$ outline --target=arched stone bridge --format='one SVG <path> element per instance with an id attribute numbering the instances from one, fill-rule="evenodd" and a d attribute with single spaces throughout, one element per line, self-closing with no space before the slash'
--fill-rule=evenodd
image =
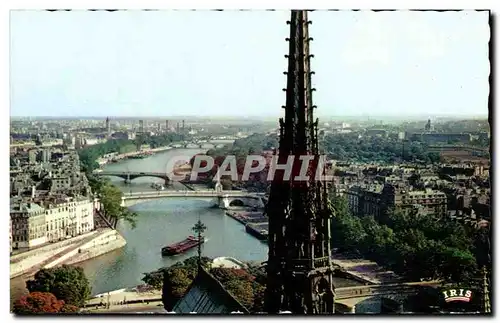
<path id="1" fill-rule="evenodd" d="M 232 136 L 225 137 L 221 138 L 217 137 L 206 136 L 202 137 L 195 137 L 190 140 L 181 142 L 180 146 L 184 148 L 189 148 L 193 147 L 200 148 L 221 148 L 239 138 L 238 137 Z M 207 147 L 208 144 L 212 147 Z"/>
<path id="2" fill-rule="evenodd" d="M 428 282 L 412 282 L 378 285 L 370 285 L 346 287 L 335 288 L 336 297 L 335 300 L 336 304 L 336 308 L 343 312 L 358 313 L 367 313 L 399 312 L 404 308 L 405 302 L 408 297 L 417 294 L 422 288 L 435 288 L 439 286 L 440 281 L 432 281 Z"/>
<path id="3" fill-rule="evenodd" d="M 167 185 L 170 181 L 170 178 L 168 177 L 166 173 L 154 172 L 131 172 L 109 171 L 103 171 L 94 173 L 98 176 L 112 176 L 119 177 L 124 179 L 126 183 L 129 183 L 134 179 L 141 177 L 154 177 L 163 179 Z"/>
<path id="4" fill-rule="evenodd" d="M 208 190 L 198 191 L 180 190 L 172 191 L 167 191 L 136 192 L 122 195 L 122 207 L 130 207 L 134 205 L 148 201 L 166 198 L 213 198 L 215 204 L 221 208 L 226 209 L 236 206 L 242 206 L 259 208 L 263 208 L 265 205 L 264 201 L 265 193 L 254 193 L 242 191 L 224 191 Z"/>
<path id="5" fill-rule="evenodd" d="M 225 146 L 227 144 L 221 143 L 216 143 L 204 140 L 197 141 L 193 140 L 194 141 L 184 142 L 180 144 L 183 148 L 201 148 L 199 149 L 208 148 L 221 148 Z M 210 145 L 210 147 L 208 147 L 205 145 Z"/>

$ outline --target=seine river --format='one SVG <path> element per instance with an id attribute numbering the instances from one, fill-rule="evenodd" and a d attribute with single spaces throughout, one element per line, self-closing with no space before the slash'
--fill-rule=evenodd
<path id="1" fill-rule="evenodd" d="M 210 257 L 231 256 L 243 261 L 265 261 L 267 257 L 267 245 L 254 238 L 246 233 L 243 225 L 225 215 L 223 210 L 211 208 L 212 204 L 210 199 L 190 198 L 168 198 L 141 203 L 130 208 L 138 213 L 137 226 L 133 230 L 128 223 L 119 223 L 118 229 L 127 241 L 126 247 L 79 264 L 84 270 L 92 286 L 92 294 L 97 294 L 122 288 L 135 286 L 142 283 L 143 273 L 155 270 L 161 267 L 168 266 L 192 256 L 196 256 L 196 249 L 179 256 L 167 257 L 161 257 L 161 248 L 166 245 L 183 239 L 188 235 L 192 234 L 191 228 L 200 217 L 207 227 L 206 235 L 207 241 L 202 248 L 203 255 Z M 191 156 L 204 151 L 203 149 L 172 149 L 145 159 L 133 159 L 104 166 L 104 170 L 113 170 L 137 172 L 145 171 L 152 172 L 165 172 L 165 166 L 169 159 L 176 155 L 186 155 Z M 161 182 L 161 179 L 147 177 L 134 179 L 130 185 L 125 185 L 123 179 L 117 178 L 110 179 L 125 192 L 134 191 L 146 191 L 151 190 L 151 182 Z M 20 277 L 11 280 L 11 298 L 16 299 L 25 292 L 25 278 Z M 187 189 L 180 184 L 175 183 L 173 189 Z M 341 283 L 341 279 L 336 283 Z"/>
<path id="2" fill-rule="evenodd" d="M 267 245 L 245 233 L 244 227 L 236 221 L 225 215 L 223 210 L 211 208 L 211 199 L 191 198 L 167 198 L 133 205 L 130 209 L 138 213 L 137 226 L 133 230 L 128 223 L 119 223 L 118 229 L 127 241 L 127 245 L 123 248 L 79 264 L 84 270 L 92 285 L 92 295 L 127 287 L 132 287 L 142 283 L 143 273 L 155 270 L 161 267 L 168 266 L 187 258 L 196 255 L 196 249 L 179 256 L 167 257 L 161 257 L 161 248 L 166 245 L 183 239 L 188 235 L 193 234 L 191 229 L 200 216 L 207 227 L 206 236 L 208 241 L 202 246 L 203 254 L 208 257 L 229 256 L 245 261 L 264 261 L 267 257 Z M 104 166 L 104 170 L 163 172 L 167 161 L 175 155 L 193 155 L 205 151 L 201 149 L 176 149 L 163 152 L 145 159 L 133 159 Z M 137 178 L 129 185 L 125 185 L 121 178 L 109 178 L 125 192 L 134 191 L 146 191 L 153 190 L 150 186 L 152 182 L 161 182 L 161 179 L 151 178 Z M 16 299 L 24 290 L 24 278 L 11 279 L 11 296 Z M 172 189 L 186 189 L 183 185 L 176 183 Z"/>

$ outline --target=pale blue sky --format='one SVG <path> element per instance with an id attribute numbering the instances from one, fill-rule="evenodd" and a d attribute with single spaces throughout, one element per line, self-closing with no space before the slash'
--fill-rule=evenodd
<path id="1" fill-rule="evenodd" d="M 288 28 L 289 11 L 270 12 L 144 11 L 101 12 L 79 11 L 66 12 L 12 11 L 11 16 L 11 114 L 15 116 L 242 116 L 273 116 L 282 114 L 284 96 L 286 60 Z M 317 90 L 314 94 L 318 115 L 350 116 L 417 115 L 427 116 L 450 115 L 487 115 L 489 62 L 488 57 L 489 26 L 487 12 L 354 12 L 350 11 L 330 12 L 310 12 L 313 61 L 313 83 Z"/>

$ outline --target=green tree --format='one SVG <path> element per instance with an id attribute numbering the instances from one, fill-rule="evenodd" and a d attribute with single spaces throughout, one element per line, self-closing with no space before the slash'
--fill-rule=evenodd
<path id="1" fill-rule="evenodd" d="M 116 224 L 119 220 L 123 220 L 127 222 L 134 228 L 136 227 L 136 220 L 137 214 L 131 211 L 127 208 L 121 206 L 123 193 L 120 189 L 112 184 L 109 180 L 101 179 L 93 179 L 89 181 L 92 189 L 99 198 L 101 203 L 103 207 L 104 214 L 113 220 Z"/>
<path id="2" fill-rule="evenodd" d="M 122 209 L 121 204 L 122 200 L 122 192 L 116 186 L 112 185 L 106 180 L 100 188 L 99 195 L 100 201 L 104 209 L 105 214 L 116 217 L 121 213 Z"/>
<path id="3" fill-rule="evenodd" d="M 142 279 L 143 282 L 150 286 L 151 286 L 156 289 L 161 289 L 163 285 L 164 274 L 163 270 L 160 270 L 152 272 L 143 274 L 144 276 Z"/>
<path id="4" fill-rule="evenodd" d="M 334 209 L 336 217 L 346 217 L 350 215 L 351 213 L 349 209 L 348 203 L 345 197 L 334 196 L 333 192 L 330 192 L 331 200 L 333 209 Z"/>
<path id="5" fill-rule="evenodd" d="M 477 230 L 474 234 L 472 251 L 475 256 L 477 261 L 478 267 L 482 268 L 484 266 L 491 267 L 491 253 L 490 255 L 491 249 L 491 231 L 489 227 L 482 227 Z"/>
<path id="6" fill-rule="evenodd" d="M 189 272 L 183 268 L 171 268 L 164 270 L 164 280 L 162 292 L 162 298 L 164 306 L 166 310 L 171 311 L 175 305 L 185 294 L 192 281 L 189 276 Z"/>
<path id="7" fill-rule="evenodd" d="M 341 218 L 338 225 L 334 226 L 334 231 L 336 236 L 339 243 L 338 247 L 344 250 L 348 250 L 352 252 L 356 252 L 360 250 L 363 246 L 363 242 L 366 236 L 366 234 L 359 218 L 353 217 L 347 217 L 345 218 Z"/>
<path id="8" fill-rule="evenodd" d="M 365 253 L 370 254 L 378 261 L 386 259 L 386 255 L 390 246 L 394 243 L 394 238 L 392 229 L 384 225 L 379 225 L 377 221 L 372 217 L 364 217 L 361 221 L 364 230 L 366 234 L 362 247 Z"/>
<path id="9" fill-rule="evenodd" d="M 365 258 L 374 260 L 413 281 L 421 279 L 442 279 L 448 282 L 465 282 L 477 275 L 478 261 L 484 263 L 488 257 L 481 250 L 486 250 L 487 240 L 485 232 L 479 235 L 477 229 L 454 222 L 444 221 L 428 216 L 419 216 L 413 212 L 408 212 L 398 209 L 389 209 L 376 220 L 372 217 L 359 218 L 348 213 L 345 201 L 341 198 L 333 197 L 332 202 L 336 211 L 336 215 L 332 221 L 332 234 L 333 246 L 350 252 L 359 251 Z"/>
<path id="10" fill-rule="evenodd" d="M 89 282 L 84 273 L 81 267 L 63 265 L 59 267 L 47 269 L 42 269 L 36 273 L 33 280 L 27 281 L 27 289 L 31 292 L 45 292 L 52 293 L 57 299 L 62 300 L 67 304 L 82 307 L 87 299 L 90 295 L 91 290 Z"/>
<path id="11" fill-rule="evenodd" d="M 181 268 L 186 270 L 190 279 L 194 279 L 196 277 L 198 269 L 198 256 L 194 256 L 187 259 L 182 262 L 178 262 L 168 268 Z M 212 262 L 212 259 L 207 257 L 201 257 L 201 264 L 205 269 L 209 269 Z"/>
<path id="12" fill-rule="evenodd" d="M 441 255 L 441 263 L 438 265 L 442 276 L 447 282 L 460 283 L 468 283 L 474 279 L 478 272 L 476 260 L 472 254 L 468 251 L 449 247 L 444 249 Z"/>
<path id="13" fill-rule="evenodd" d="M 192 280 L 196 277 L 198 268 L 198 257 L 194 256 L 189 258 L 182 262 L 178 262 L 171 266 L 167 268 L 161 268 L 155 271 L 142 274 L 144 275 L 142 279 L 143 282 L 157 289 L 161 289 L 163 287 L 164 279 L 164 273 L 166 270 L 178 268 L 182 269 L 186 271 L 189 279 Z M 205 257 L 201 257 L 201 264 L 203 268 L 209 269 L 212 259 Z"/>

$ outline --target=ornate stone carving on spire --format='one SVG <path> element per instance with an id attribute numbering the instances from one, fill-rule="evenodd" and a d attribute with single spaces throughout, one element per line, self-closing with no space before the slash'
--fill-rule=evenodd
<path id="1" fill-rule="evenodd" d="M 333 214 L 327 200 L 326 183 L 316 180 L 316 167 L 321 167 L 317 134 L 317 121 L 313 117 L 314 107 L 312 97 L 311 75 L 310 64 L 312 56 L 309 51 L 309 43 L 313 40 L 309 36 L 308 27 L 311 22 L 307 19 L 308 11 L 294 10 L 288 23 L 290 27 L 288 62 L 286 95 L 285 118 L 280 120 L 280 131 L 279 164 L 286 164 L 289 156 L 295 156 L 290 180 L 283 179 L 283 174 L 275 174 L 266 211 L 269 218 L 269 254 L 267 266 L 266 311 L 270 313 L 277 313 L 281 310 L 299 314 L 305 313 L 309 314 L 334 313 L 334 296 L 330 244 L 330 219 Z M 312 158 L 314 167 L 309 168 L 308 174 L 310 179 L 306 181 L 295 181 L 295 176 L 300 173 L 302 162 L 298 157 L 308 155 Z"/>

